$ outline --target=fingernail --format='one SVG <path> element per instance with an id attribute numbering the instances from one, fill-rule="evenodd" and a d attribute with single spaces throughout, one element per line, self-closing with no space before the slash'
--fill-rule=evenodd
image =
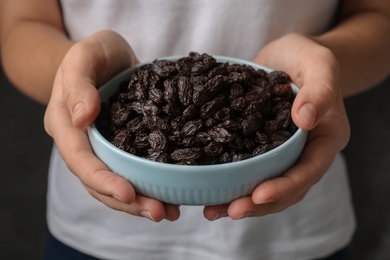
<path id="1" fill-rule="evenodd" d="M 84 102 L 79 102 L 74 106 L 73 113 L 73 118 L 75 118 L 81 114 L 82 114 L 85 109 L 85 105 Z"/>
<path id="2" fill-rule="evenodd" d="M 309 127 L 313 127 L 315 123 L 317 118 L 317 114 L 316 109 L 311 103 L 306 103 L 299 109 L 298 113 L 301 118 Z"/>
<path id="3" fill-rule="evenodd" d="M 262 198 L 258 199 L 252 201 L 256 204 L 257 204 L 257 205 L 270 203 L 276 201 L 272 198 Z"/>
<path id="4" fill-rule="evenodd" d="M 125 203 L 119 196 L 115 195 L 111 195 L 111 197 L 123 203 Z"/>
<path id="5" fill-rule="evenodd" d="M 247 218 L 245 217 L 250 217 L 254 216 L 254 212 L 252 211 L 246 211 L 248 212 L 244 212 L 244 214 L 237 219 Z"/>
<path id="6" fill-rule="evenodd" d="M 149 219 L 153 221 L 155 221 L 155 218 L 154 220 L 150 212 L 148 211 L 140 211 L 139 214 L 141 216 Z"/>
<path id="7" fill-rule="evenodd" d="M 220 218 L 227 217 L 228 215 L 227 211 L 223 210 L 225 211 L 222 211 L 218 212 L 214 219 L 212 221 L 216 220 Z"/>

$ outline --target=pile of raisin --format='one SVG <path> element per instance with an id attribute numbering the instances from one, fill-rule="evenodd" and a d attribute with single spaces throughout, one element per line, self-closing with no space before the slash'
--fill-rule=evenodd
<path id="1" fill-rule="evenodd" d="M 162 59 L 154 61 L 150 64 L 143 65 L 132 72 L 128 81 L 122 83 L 115 95 L 107 102 L 102 104 L 102 109 L 96 123 L 98 129 L 105 138 L 120 149 L 138 156 L 161 162 L 185 165 L 205 165 L 227 163 L 243 160 L 266 152 L 285 142 L 297 129 L 291 119 L 290 110 L 295 96 L 290 85 L 289 75 L 281 71 L 275 71 L 268 73 L 261 69 L 256 69 L 248 65 L 234 64 L 219 62 L 211 55 L 192 52 L 176 61 Z"/>

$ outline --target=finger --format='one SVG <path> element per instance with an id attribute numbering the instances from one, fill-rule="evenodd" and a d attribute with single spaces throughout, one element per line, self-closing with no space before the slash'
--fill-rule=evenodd
<path id="1" fill-rule="evenodd" d="M 56 143 L 69 169 L 88 187 L 101 194 L 112 197 L 126 203 L 132 203 L 135 198 L 135 191 L 132 185 L 127 180 L 112 172 L 97 158 L 90 147 L 88 138 L 85 132 L 73 127 L 64 128 L 62 133 L 60 132 L 54 133 L 62 136 L 63 139 L 57 139 Z"/>
<path id="2" fill-rule="evenodd" d="M 271 202 L 259 205 L 254 203 L 251 196 L 246 196 L 235 200 L 229 204 L 213 206 L 209 206 L 205 207 L 204 211 L 204 215 L 207 220 L 212 221 L 225 217 L 229 217 L 235 220 L 244 218 L 249 217 L 258 217 L 273 213 L 279 212 L 294 204 L 294 201 L 284 201 L 276 203 Z"/>
<path id="3" fill-rule="evenodd" d="M 252 199 L 255 204 L 279 203 L 290 200 L 297 202 L 306 194 L 310 187 L 316 183 L 321 178 L 325 171 L 326 170 L 319 170 L 316 168 L 325 168 L 325 167 L 310 160 L 305 160 L 304 154 L 297 164 L 280 177 L 268 180 L 257 186 L 253 192 Z"/>
<path id="4" fill-rule="evenodd" d="M 97 78 L 95 64 L 91 64 L 102 58 L 98 57 L 94 57 L 92 53 L 90 53 L 93 47 L 83 42 L 75 44 L 66 55 L 57 73 L 56 78 L 55 87 L 61 90 L 57 100 L 64 103 L 66 105 L 71 116 L 73 125 L 83 129 L 90 125 L 97 116 L 100 110 L 100 98 L 97 89 L 96 90 Z M 98 52 L 98 50 L 93 50 Z"/>
<path id="5" fill-rule="evenodd" d="M 166 219 L 170 221 L 174 221 L 178 219 L 179 219 L 180 215 L 180 210 L 178 205 L 175 205 L 166 203 L 165 205 L 164 203 L 165 209 L 165 219 Z"/>
<path id="6" fill-rule="evenodd" d="M 101 31 L 86 39 L 73 45 L 64 58 L 61 64 L 60 71 L 62 75 L 61 80 L 62 92 L 63 96 L 62 98 L 71 114 L 73 123 L 76 127 L 85 128 L 93 122 L 100 110 L 100 99 L 96 88 L 107 81 L 111 77 L 123 69 L 131 66 L 138 62 L 132 50 L 125 40 L 119 35 L 111 31 Z"/>
<path id="7" fill-rule="evenodd" d="M 295 203 L 301 200 L 307 192 L 311 186 L 309 183 L 316 183 L 312 176 L 309 176 L 309 178 L 300 182 L 294 179 L 295 175 L 293 173 L 292 177 L 288 176 L 282 176 L 265 182 L 256 187 L 252 195 L 252 200 L 255 204 L 260 205 L 260 204 L 277 203 L 289 201 Z"/>
<path id="8" fill-rule="evenodd" d="M 154 199 L 153 199 L 139 195 L 137 195 L 136 199 L 130 204 L 122 202 L 111 197 L 103 195 L 99 193 L 92 189 L 88 188 L 88 192 L 95 198 L 100 201 L 107 206 L 115 210 L 121 211 L 135 216 L 147 218 L 155 222 L 159 222 L 165 218 L 166 218 L 167 214 L 166 210 L 163 203 Z M 173 211 L 173 207 L 168 210 Z M 169 213 L 172 214 L 172 212 Z"/>
<path id="9" fill-rule="evenodd" d="M 135 191 L 131 184 L 123 178 L 111 172 L 95 155 L 90 145 L 88 137 L 85 131 L 78 129 L 73 126 L 69 112 L 64 105 L 53 101 L 49 103 L 48 107 L 45 114 L 45 127 L 48 133 L 53 137 L 60 152 L 70 171 L 74 173 L 85 185 L 99 193 L 116 198 L 127 203 L 131 203 L 135 198 Z"/>
<path id="10" fill-rule="evenodd" d="M 245 196 L 234 201 L 230 204 L 228 210 L 228 214 L 231 218 L 235 220 L 244 218 L 249 217 L 257 217 L 264 216 L 270 214 L 279 212 L 287 208 L 295 203 L 295 201 L 272 202 L 259 205 L 255 204 L 250 196 Z"/>
<path id="11" fill-rule="evenodd" d="M 328 49 L 317 46 L 312 57 L 306 59 L 304 71 L 301 77 L 294 79 L 301 88 L 295 99 L 292 109 L 292 118 L 297 126 L 305 130 L 312 130 L 318 123 L 320 118 L 322 118 L 334 103 L 338 94 L 337 85 L 338 65 L 334 56 Z M 323 65 L 327 63 L 327 67 Z"/>
<path id="12" fill-rule="evenodd" d="M 296 164 L 281 176 L 276 178 L 265 181 L 256 187 L 252 195 L 252 199 L 255 204 L 263 204 L 273 202 L 287 201 L 292 199 L 297 202 L 304 196 L 311 186 L 319 181 L 331 165 L 335 156 L 340 148 L 337 136 L 339 135 L 333 132 L 340 131 L 340 129 L 336 129 L 341 126 L 331 120 L 328 124 L 325 120 L 316 129 L 309 133 L 308 140 L 304 150 Z M 333 122 L 334 126 L 329 127 L 329 123 Z"/>
<path id="13" fill-rule="evenodd" d="M 229 206 L 228 211 L 228 215 L 233 219 L 240 219 L 246 217 L 250 217 L 254 215 L 255 214 L 256 206 L 259 206 L 255 204 L 254 204 L 250 196 L 246 196 L 244 197 L 243 197 L 233 201 Z"/>
<path id="14" fill-rule="evenodd" d="M 265 46 L 254 61 L 268 66 L 274 69 L 282 70 L 289 74 L 293 82 L 297 84 L 301 89 L 294 102 L 292 109 L 292 117 L 297 126 L 305 130 L 312 130 L 333 104 L 337 94 L 337 86 L 339 67 L 337 60 L 330 50 L 322 46 L 312 39 L 306 36 L 298 34 L 289 34 Z"/>
<path id="15" fill-rule="evenodd" d="M 258 185 L 254 190 L 251 197 L 243 197 L 232 202 L 228 207 L 225 205 L 215 206 L 205 209 L 204 215 L 209 220 L 214 220 L 222 217 L 229 216 L 234 219 L 238 219 L 254 215 L 258 216 L 270 213 L 276 212 L 296 203 L 302 199 L 312 185 L 316 183 L 323 175 L 330 164 L 334 155 L 330 150 L 326 153 L 317 147 L 318 143 L 321 139 L 312 137 L 316 141 L 313 146 L 309 140 L 305 149 L 296 165 L 294 166 L 281 176 L 273 179 L 268 180 Z M 327 138 L 324 138 L 320 145 L 326 146 Z M 331 157 L 326 160 L 328 152 Z M 314 160 L 325 157 L 323 160 Z M 260 208 L 256 207 L 261 204 Z"/>
<path id="16" fill-rule="evenodd" d="M 69 76 L 62 82 L 63 88 L 63 99 L 67 106 L 71 114 L 72 120 L 72 124 L 77 127 L 83 129 L 91 125 L 100 112 L 100 98 L 97 90 L 95 86 L 90 82 L 86 79 L 81 79 L 76 76 Z"/>
<path id="17" fill-rule="evenodd" d="M 222 204 L 224 205 L 219 205 L 205 206 L 204 210 L 203 211 L 204 217 L 210 221 L 212 221 L 216 220 L 220 218 L 227 217 L 228 215 L 227 211 L 228 209 L 228 204 Z"/>

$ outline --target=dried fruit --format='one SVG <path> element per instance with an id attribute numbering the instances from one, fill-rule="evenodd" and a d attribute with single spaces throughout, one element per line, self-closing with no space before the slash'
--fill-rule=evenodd
<path id="1" fill-rule="evenodd" d="M 287 74 L 281 71 L 268 72 L 246 65 L 217 62 L 211 55 L 192 52 L 187 56 L 174 61 L 161 59 L 142 66 L 133 71 L 127 82 L 122 82 L 114 96 L 107 102 L 102 104 L 102 108 L 96 124 L 103 136 L 117 147 L 135 155 L 160 162 L 184 165 L 227 163 L 246 159 L 264 153 L 286 141 L 297 129 L 291 119 L 290 111 L 294 97 Z"/>
<path id="2" fill-rule="evenodd" d="M 151 132 L 148 137 L 148 140 L 153 151 L 157 152 L 161 152 L 166 150 L 167 146 L 167 141 L 165 136 L 161 131 L 157 130 L 152 132 Z"/>
<path id="3" fill-rule="evenodd" d="M 208 134 L 209 134 L 211 138 L 217 142 L 223 143 L 227 143 L 231 142 L 232 138 L 232 134 L 224 128 L 220 127 L 215 127 L 210 130 L 209 130 Z"/>
<path id="4" fill-rule="evenodd" d="M 178 149 L 174 151 L 171 155 L 171 159 L 174 161 L 190 161 L 197 160 L 201 155 L 201 148 L 195 147 L 197 148 L 188 148 Z"/>

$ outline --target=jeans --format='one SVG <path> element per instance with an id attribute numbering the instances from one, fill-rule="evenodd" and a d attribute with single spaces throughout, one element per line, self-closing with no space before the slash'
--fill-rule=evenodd
<path id="1" fill-rule="evenodd" d="M 70 247 L 57 240 L 53 235 L 49 233 L 47 237 L 46 247 L 45 252 L 45 260 L 99 260 L 98 258 L 85 254 Z M 346 247 L 329 256 L 329 257 L 318 259 L 316 260 L 350 260 L 347 247 Z"/>
<path id="2" fill-rule="evenodd" d="M 99 260 L 99 259 L 92 256 L 90 256 L 70 247 L 64 244 L 58 240 L 50 233 L 48 233 L 46 242 L 45 255 L 45 260 Z"/>

